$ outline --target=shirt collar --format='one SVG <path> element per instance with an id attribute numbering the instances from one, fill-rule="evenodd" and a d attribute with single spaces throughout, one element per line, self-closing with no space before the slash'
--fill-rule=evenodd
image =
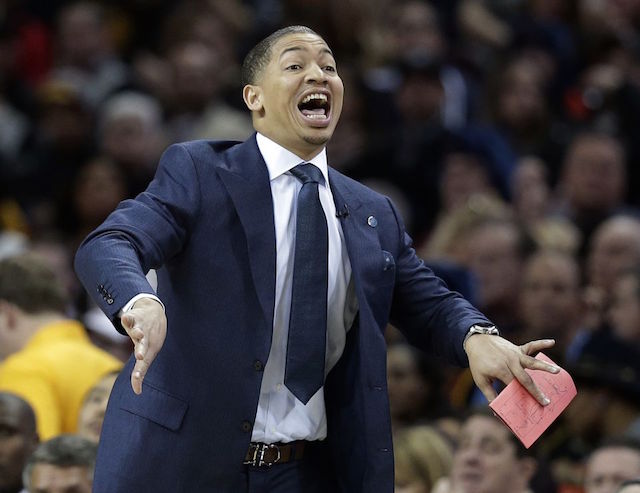
<path id="1" fill-rule="evenodd" d="M 320 169 L 327 184 L 328 182 L 328 169 L 326 153 L 326 148 L 323 148 L 315 157 L 310 160 L 305 160 L 301 158 L 265 136 L 257 132 L 256 138 L 258 147 L 266 164 L 268 171 L 270 180 L 272 181 L 299 164 L 306 162 L 314 165 Z"/>

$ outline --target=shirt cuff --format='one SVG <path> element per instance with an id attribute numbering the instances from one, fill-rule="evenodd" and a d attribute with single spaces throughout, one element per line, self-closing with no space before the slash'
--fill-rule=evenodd
<path id="1" fill-rule="evenodd" d="M 130 310 L 134 303 L 140 299 L 144 298 L 156 300 L 162 307 L 163 311 L 165 311 L 165 307 L 161 300 L 157 296 L 147 293 L 140 293 L 132 298 L 129 302 L 125 304 L 123 308 L 118 312 L 118 317 L 122 317 L 123 314 Z"/>

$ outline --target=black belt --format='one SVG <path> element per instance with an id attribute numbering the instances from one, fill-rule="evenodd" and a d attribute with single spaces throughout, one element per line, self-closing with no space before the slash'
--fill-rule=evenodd
<path id="1" fill-rule="evenodd" d="M 294 442 L 282 443 L 279 442 L 270 444 L 251 442 L 244 461 L 244 465 L 250 465 L 254 467 L 261 467 L 265 466 L 269 467 L 275 464 L 280 464 L 302 459 L 304 454 L 305 440 L 292 441 Z"/>

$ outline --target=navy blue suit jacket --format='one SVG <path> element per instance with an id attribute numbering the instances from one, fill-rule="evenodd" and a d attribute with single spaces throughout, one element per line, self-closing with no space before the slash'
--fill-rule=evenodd
<path id="1" fill-rule="evenodd" d="M 76 256 L 76 270 L 86 289 L 121 331 L 117 313 L 134 294 L 154 292 L 143 274 L 151 268 L 158 269 L 158 295 L 166 306 L 168 329 L 166 341 L 144 380 L 142 395 L 135 395 L 130 387 L 131 359 L 116 382 L 107 410 L 100 446 L 94 484 L 94 492 L 242 492 L 245 487 L 243 460 L 249 444 L 260 391 L 263 364 L 268 358 L 271 341 L 275 290 L 275 240 L 272 201 L 268 173 L 254 136 L 243 143 L 202 141 L 172 145 L 164 154 L 149 188 L 134 200 L 124 201 L 83 243 Z M 406 334 L 410 342 L 461 366 L 468 363 L 461 343 L 471 324 L 489 322 L 460 296 L 452 292 L 416 256 L 396 210 L 388 199 L 331 169 L 328 174 L 337 209 L 350 211 L 342 223 L 360 310 L 348 336 L 344 354 L 329 375 L 325 387 L 328 427 L 323 456 L 339 492 L 393 492 L 393 456 L 386 382 L 386 352 L 383 334 L 389 319 Z"/>

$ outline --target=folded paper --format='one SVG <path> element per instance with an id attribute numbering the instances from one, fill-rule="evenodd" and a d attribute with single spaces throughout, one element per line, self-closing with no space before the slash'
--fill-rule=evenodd
<path id="1" fill-rule="evenodd" d="M 575 385 L 570 375 L 562 368 L 559 373 L 555 374 L 540 370 L 530 370 L 526 370 L 538 387 L 550 401 L 547 406 L 543 406 L 514 378 L 490 404 L 493 411 L 512 431 L 528 449 L 555 420 L 570 403 L 577 393 Z M 552 360 L 542 353 L 538 353 L 536 358 L 557 366 Z"/>

